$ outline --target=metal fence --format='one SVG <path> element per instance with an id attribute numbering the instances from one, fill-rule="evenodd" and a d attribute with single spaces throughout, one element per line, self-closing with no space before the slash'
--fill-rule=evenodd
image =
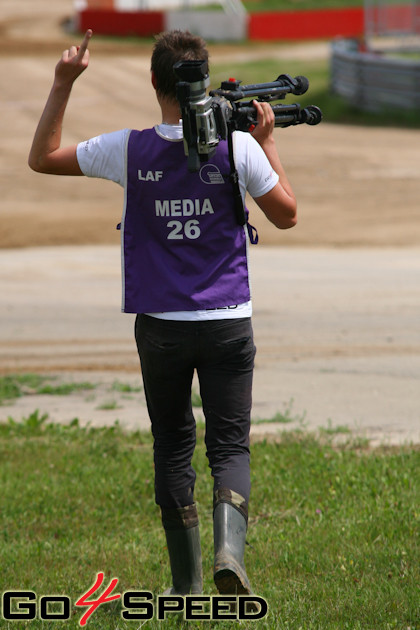
<path id="1" fill-rule="evenodd" d="M 345 100 L 361 109 L 372 111 L 378 111 L 395 107 L 407 110 L 420 110 L 420 60 L 406 58 L 392 57 L 380 52 L 367 52 L 360 48 L 358 40 L 340 39 L 332 42 L 331 67 L 331 88 L 334 93 L 342 96 Z"/>
<path id="2" fill-rule="evenodd" d="M 365 32 L 366 38 L 385 35 L 398 36 L 420 33 L 420 0 L 364 0 L 365 28 Z"/>

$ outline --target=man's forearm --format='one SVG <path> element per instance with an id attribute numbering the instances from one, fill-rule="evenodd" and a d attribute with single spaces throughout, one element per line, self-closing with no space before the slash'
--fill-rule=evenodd
<path id="1" fill-rule="evenodd" d="M 286 194 L 292 199 L 295 199 L 294 194 L 283 167 L 280 160 L 275 143 L 274 138 L 271 138 L 261 145 L 268 160 L 269 160 L 270 164 L 279 177 L 279 182 Z"/>
<path id="2" fill-rule="evenodd" d="M 275 120 L 273 109 L 268 102 L 261 102 L 254 100 L 253 104 L 257 112 L 257 125 L 252 134 L 255 139 L 260 145 L 264 152 L 272 168 L 279 175 L 279 184 L 286 196 L 295 204 L 295 197 L 280 160 L 273 135 Z"/>
<path id="3" fill-rule="evenodd" d="M 64 115 L 73 85 L 58 85 L 55 81 L 54 83 L 35 133 L 28 161 L 30 167 L 35 171 L 47 173 L 55 172 L 53 164 L 50 164 L 49 156 L 60 148 Z"/>
<path id="4" fill-rule="evenodd" d="M 61 149 L 61 139 L 64 116 L 74 82 L 88 66 L 89 60 L 88 44 L 92 36 L 92 31 L 88 29 L 80 47 L 74 46 L 63 52 L 62 56 L 55 69 L 55 80 L 36 130 L 29 156 L 28 163 L 33 170 L 44 173 L 70 175 L 82 175 L 76 156 L 76 145 Z"/>

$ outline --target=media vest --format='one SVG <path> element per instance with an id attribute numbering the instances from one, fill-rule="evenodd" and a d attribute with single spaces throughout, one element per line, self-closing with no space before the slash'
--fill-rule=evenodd
<path id="1" fill-rule="evenodd" d="M 214 155 L 208 162 L 204 162 L 197 173 L 188 172 L 183 142 L 163 139 L 154 128 L 141 131 L 131 131 L 128 139 L 124 213 L 121 224 L 123 297 L 122 310 L 129 313 L 161 312 L 212 309 L 247 302 L 250 298 L 247 253 L 248 244 L 246 226 L 239 226 L 236 221 L 233 203 L 232 185 L 229 180 L 230 168 L 226 141 L 220 142 Z"/>

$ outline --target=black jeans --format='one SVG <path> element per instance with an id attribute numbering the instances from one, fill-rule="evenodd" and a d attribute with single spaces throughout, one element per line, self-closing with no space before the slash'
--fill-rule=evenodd
<path id="1" fill-rule="evenodd" d="M 136 319 L 135 334 L 141 364 L 144 387 L 154 440 L 155 482 L 156 503 L 164 508 L 182 507 L 193 504 L 196 475 L 191 463 L 196 441 L 196 429 L 191 402 L 191 387 L 194 370 L 197 370 L 206 424 L 205 440 L 208 458 L 214 481 L 214 489 L 228 488 L 240 494 L 248 504 L 250 491 L 249 436 L 252 395 L 252 382 L 255 352 L 250 318 L 191 322 L 161 320 L 145 315 L 138 315 Z"/>

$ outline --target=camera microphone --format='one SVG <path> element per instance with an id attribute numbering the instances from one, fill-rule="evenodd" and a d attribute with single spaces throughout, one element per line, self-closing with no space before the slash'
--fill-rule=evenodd
<path id="1" fill-rule="evenodd" d="M 301 111 L 301 122 L 310 125 L 316 125 L 320 123 L 322 119 L 322 113 L 319 107 L 311 105 Z"/>
<path id="2" fill-rule="evenodd" d="M 294 80 L 296 86 L 293 91 L 293 94 L 297 95 L 301 95 L 307 92 L 307 91 L 309 87 L 309 80 L 304 76 L 297 76 Z M 282 77 L 280 76 L 278 80 Z"/>

